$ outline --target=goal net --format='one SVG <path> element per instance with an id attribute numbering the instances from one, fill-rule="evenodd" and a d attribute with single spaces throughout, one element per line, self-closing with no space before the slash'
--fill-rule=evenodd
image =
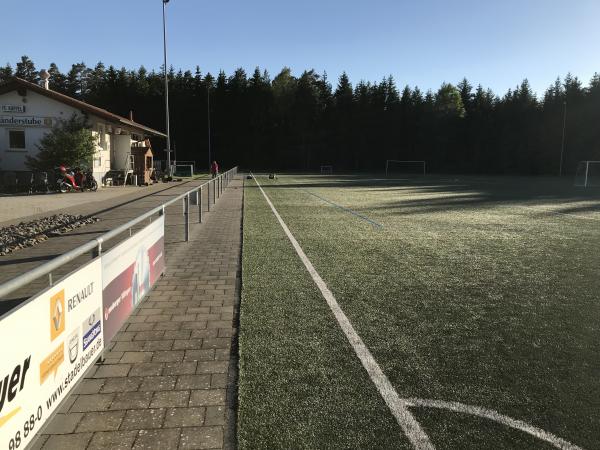
<path id="1" fill-rule="evenodd" d="M 416 161 L 394 160 L 386 160 L 386 164 L 385 169 L 386 176 L 391 175 L 426 175 L 426 161 Z"/>
<path id="2" fill-rule="evenodd" d="M 575 177 L 575 186 L 584 187 L 600 187 L 600 161 L 580 161 L 578 164 Z"/>
<path id="3" fill-rule="evenodd" d="M 321 167 L 320 165 L 320 170 L 321 174 L 330 175 L 333 173 L 333 166 L 331 165 L 322 165 Z"/>
<path id="4" fill-rule="evenodd" d="M 193 165 L 182 165 L 178 164 L 173 166 L 173 175 L 179 177 L 192 177 L 194 173 L 193 169 Z"/>

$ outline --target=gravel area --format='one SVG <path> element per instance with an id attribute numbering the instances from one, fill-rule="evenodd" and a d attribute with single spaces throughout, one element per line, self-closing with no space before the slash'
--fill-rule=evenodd
<path id="1" fill-rule="evenodd" d="M 25 247 L 31 247 L 54 236 L 58 236 L 72 230 L 100 220 L 99 218 L 93 217 L 85 217 L 81 215 L 58 214 L 39 219 L 5 227 L 0 229 L 0 255 L 6 255 Z"/>

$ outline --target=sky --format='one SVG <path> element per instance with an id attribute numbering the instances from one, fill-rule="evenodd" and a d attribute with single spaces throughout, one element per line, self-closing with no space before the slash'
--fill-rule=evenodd
<path id="1" fill-rule="evenodd" d="M 600 72 L 600 0 L 411 0 L 252 0 L 207 1 L 203 0 L 170 0 L 167 7 L 168 65 L 193 71 L 198 64 L 203 73 L 223 70 L 229 75 L 239 66 L 251 74 L 256 66 L 268 70 L 273 78 L 285 65 L 298 77 L 305 68 L 327 73 L 334 87 L 340 74 L 345 70 L 353 83 L 362 80 L 376 82 L 392 74 L 400 90 L 405 84 L 435 90 L 444 82 L 456 83 L 465 77 L 474 85 L 480 84 L 500 95 L 526 78 L 539 95 L 557 78 L 570 72 L 586 85 L 595 72 Z M 2 1 L 0 16 L 3 31 L 0 43 L 0 64 L 11 63 L 13 68 L 22 55 L 28 55 L 40 70 L 54 61 L 64 73 L 77 61 L 93 66 L 99 61 L 116 67 L 160 69 L 162 62 L 162 0 L 104 0 L 97 2 L 75 0 Z"/>

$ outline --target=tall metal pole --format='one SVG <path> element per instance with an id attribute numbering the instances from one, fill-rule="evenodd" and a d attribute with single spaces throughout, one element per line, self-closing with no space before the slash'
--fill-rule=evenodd
<path id="1" fill-rule="evenodd" d="M 212 161 L 211 158 L 211 133 L 210 112 L 210 85 L 207 85 L 207 113 L 208 121 L 207 119 L 208 133 L 208 165 L 210 171 Z"/>
<path id="2" fill-rule="evenodd" d="M 565 147 L 565 134 L 566 130 L 567 108 L 567 103 L 565 99 L 564 104 L 563 124 L 562 137 L 562 141 L 560 159 L 559 172 L 559 176 L 562 176 L 563 166 L 563 158 Z"/>
<path id="3" fill-rule="evenodd" d="M 165 105 L 166 125 L 167 143 L 166 147 L 167 157 L 167 173 L 170 178 L 171 176 L 171 147 L 170 136 L 169 113 L 168 87 L 167 66 L 167 55 L 166 32 L 165 6 L 170 0 L 162 0 L 163 10 L 163 39 L 164 61 L 164 73 L 165 95 Z"/>

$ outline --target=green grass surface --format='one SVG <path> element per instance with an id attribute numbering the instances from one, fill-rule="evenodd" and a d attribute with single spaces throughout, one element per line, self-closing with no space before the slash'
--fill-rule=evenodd
<path id="1" fill-rule="evenodd" d="M 577 190 L 568 183 L 542 179 L 463 177 L 432 177 L 408 180 L 390 180 L 353 177 L 283 176 L 276 180 L 257 178 L 402 399 L 412 397 L 453 401 L 488 408 L 538 427 L 584 448 L 600 448 L 600 346 L 600 204 L 598 192 Z M 253 181 L 247 181 L 245 195 L 242 302 L 241 306 L 239 440 L 241 448 L 410 448 L 409 444 L 359 362 L 322 297 Z M 552 448 L 534 437 L 488 420 L 442 410 L 410 408 L 437 448 Z M 383 225 L 378 227 L 315 196 L 351 209 Z"/>

